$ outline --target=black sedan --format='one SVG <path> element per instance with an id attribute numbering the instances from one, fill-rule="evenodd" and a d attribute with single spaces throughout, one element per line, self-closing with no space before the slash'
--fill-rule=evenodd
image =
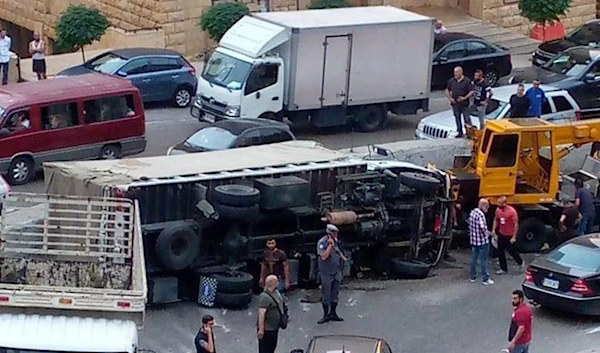
<path id="1" fill-rule="evenodd" d="M 210 125 L 205 126 L 193 134 L 184 141 L 168 149 L 167 155 L 203 152 L 275 143 L 288 141 L 296 139 L 294 135 L 287 124 L 275 121 L 263 119 L 240 119 L 223 120 Z"/>
<path id="2" fill-rule="evenodd" d="M 550 41 L 540 44 L 532 56 L 532 64 L 536 66 L 542 66 L 554 56 L 560 52 L 576 46 L 590 46 L 592 47 L 600 45 L 600 20 L 592 20 L 577 28 L 571 32 L 564 38 Z"/>
<path id="3" fill-rule="evenodd" d="M 444 88 L 449 79 L 453 76 L 453 71 L 456 66 L 462 66 L 467 77 L 472 78 L 475 70 L 479 69 L 483 71 L 486 79 L 489 85 L 494 86 L 498 82 L 499 78 L 510 74 L 512 69 L 511 56 L 509 50 L 503 47 L 486 41 L 481 38 L 469 34 L 450 32 L 435 36 L 432 75 L 432 88 Z"/>
<path id="4" fill-rule="evenodd" d="M 386 341 L 382 339 L 362 336 L 350 335 L 326 335 L 322 336 L 314 336 L 310 342 L 306 351 L 299 349 L 292 350 L 291 353 L 316 353 L 333 352 L 340 353 L 344 352 L 349 353 L 392 353 L 392 350 Z"/>
<path id="5" fill-rule="evenodd" d="M 561 245 L 550 253 L 546 257 L 535 260 L 527 270 L 525 280 L 522 286 L 526 296 L 535 303 L 544 306 L 583 315 L 600 315 L 600 234 L 592 234 L 575 238 Z"/>

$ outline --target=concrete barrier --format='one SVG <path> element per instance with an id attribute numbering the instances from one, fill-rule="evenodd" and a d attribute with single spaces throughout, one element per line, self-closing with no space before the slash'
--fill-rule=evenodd
<path id="1" fill-rule="evenodd" d="M 429 163 L 435 164 L 440 169 L 444 170 L 452 167 L 454 156 L 459 155 L 470 154 L 471 150 L 471 141 L 464 139 L 440 139 L 438 140 L 411 140 L 375 145 L 392 151 L 397 160 L 413 163 L 418 165 L 425 166 Z M 581 169 L 586 157 L 590 154 L 591 143 L 581 148 L 576 149 L 561 161 L 561 172 L 568 174 L 572 173 Z M 363 146 L 350 149 L 343 149 L 342 152 L 354 154 L 359 157 L 363 157 L 369 155 L 369 146 Z"/>

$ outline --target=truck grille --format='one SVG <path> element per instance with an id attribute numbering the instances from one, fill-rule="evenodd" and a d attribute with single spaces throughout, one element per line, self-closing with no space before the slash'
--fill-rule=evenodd
<path id="1" fill-rule="evenodd" d="M 423 130 L 426 135 L 436 138 L 447 138 L 448 136 L 448 131 L 430 126 L 425 125 L 424 130 Z"/>
<path id="2" fill-rule="evenodd" d="M 535 52 L 536 54 L 536 55 L 542 58 L 547 59 L 551 59 L 554 55 L 554 54 L 538 49 L 537 48 Z"/>
<path id="3" fill-rule="evenodd" d="M 200 96 L 200 98 L 202 105 L 202 109 L 207 112 L 216 116 L 223 116 L 226 110 L 226 105 L 215 101 L 210 98 L 204 96 Z"/>

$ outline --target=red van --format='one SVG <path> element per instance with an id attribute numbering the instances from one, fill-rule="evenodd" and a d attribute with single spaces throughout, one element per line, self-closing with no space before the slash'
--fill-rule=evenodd
<path id="1" fill-rule="evenodd" d="M 0 173 L 5 174 L 8 182 L 13 185 L 26 184 L 42 166 L 43 162 L 94 159 L 111 159 L 144 151 L 146 146 L 144 110 L 139 90 L 127 80 L 103 74 L 92 74 L 8 85 L 0 88 Z"/>

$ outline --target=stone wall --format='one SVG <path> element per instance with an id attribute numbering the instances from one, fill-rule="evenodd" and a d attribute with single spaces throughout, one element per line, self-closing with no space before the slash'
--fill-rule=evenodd
<path id="1" fill-rule="evenodd" d="M 528 34 L 533 25 L 530 21 L 521 16 L 518 6 L 518 0 L 483 0 L 483 20 L 487 21 L 523 34 Z M 596 0 L 573 0 L 571 8 L 567 14 L 561 20 L 566 30 L 570 30 L 588 21 L 596 18 Z"/>

